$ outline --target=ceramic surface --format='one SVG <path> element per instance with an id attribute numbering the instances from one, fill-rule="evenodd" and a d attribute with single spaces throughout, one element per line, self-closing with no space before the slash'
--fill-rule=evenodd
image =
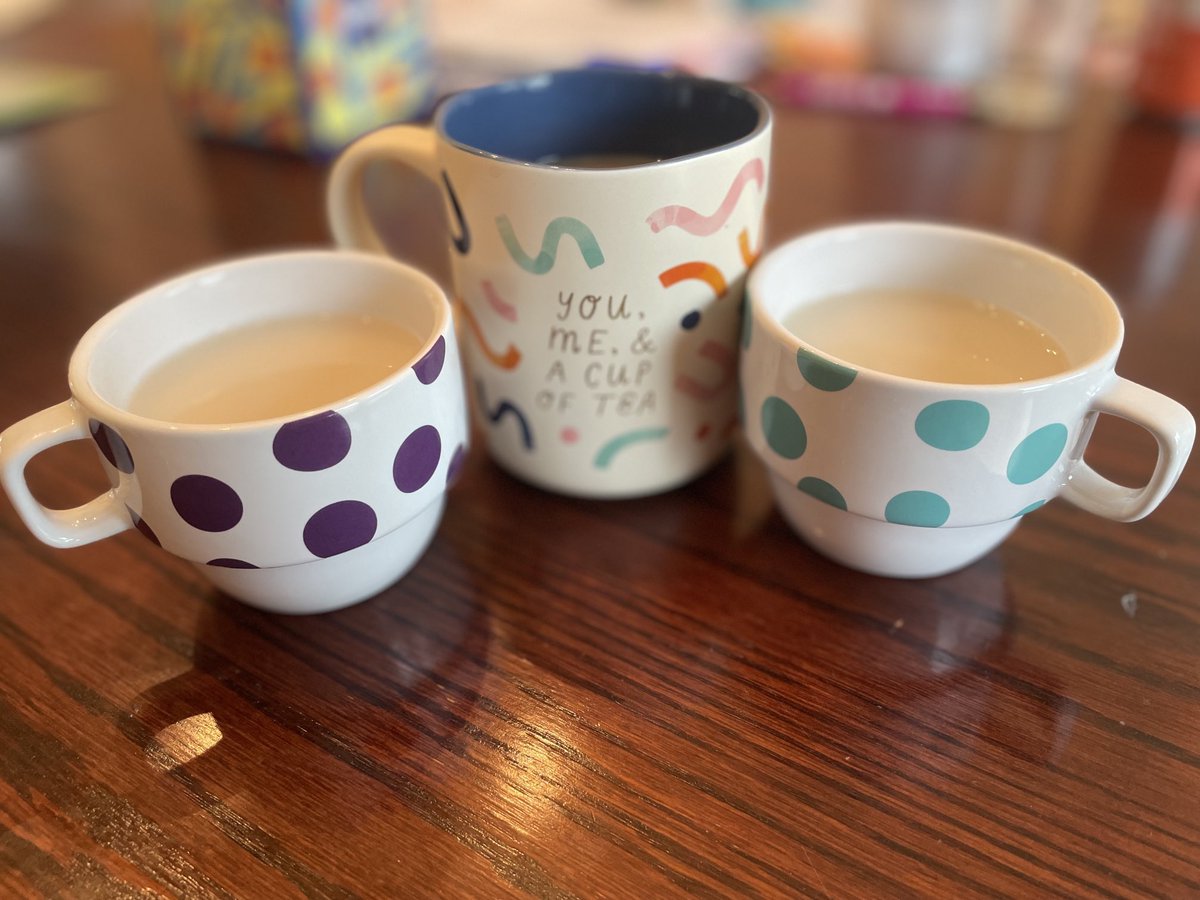
<path id="1" fill-rule="evenodd" d="M 133 527 L 171 553 L 197 563 L 213 582 L 247 602 L 285 612 L 310 612 L 341 606 L 372 594 L 405 573 L 428 542 L 440 516 L 446 487 L 466 453 L 467 429 L 463 383 L 448 301 L 431 280 L 404 265 L 366 253 L 298 252 L 246 259 L 192 272 L 151 289 L 112 310 L 83 337 L 70 362 L 71 399 L 12 426 L 0 436 L 0 473 L 13 503 L 31 530 L 46 543 L 62 547 L 80 545 Z M 157 362 L 202 337 L 273 318 L 333 311 L 383 317 L 416 333 L 423 343 L 414 358 L 387 379 L 330 406 L 279 419 L 230 425 L 176 425 L 136 416 L 123 407 L 134 386 Z M 44 509 L 29 493 L 22 471 L 29 458 L 53 444 L 88 438 L 96 445 L 113 489 L 83 507 L 61 511 Z M 354 550 L 357 571 L 351 576 L 344 564 Z"/>
<path id="2" fill-rule="evenodd" d="M 1192 446 L 1195 428 L 1191 414 L 1172 400 L 1120 377 L 1113 371 L 1124 333 L 1116 305 L 1096 282 L 1061 259 L 1001 237 L 950 227 L 909 223 L 880 223 L 836 228 L 801 237 L 769 253 L 750 276 L 741 373 L 747 438 L 775 478 L 775 495 L 789 522 L 815 547 L 849 565 L 880 574 L 911 576 L 933 575 L 965 565 L 1002 541 L 1018 520 L 1058 496 L 1106 517 L 1129 522 L 1150 513 L 1175 483 Z M 1064 347 L 1074 367 L 1057 377 L 1009 384 L 953 385 L 891 376 L 825 354 L 779 324 L 797 305 L 850 291 L 881 287 L 934 290 L 968 296 L 1012 310 L 1046 328 Z M 1134 490 L 1111 483 L 1091 470 L 1082 459 L 1097 413 L 1117 414 L 1147 428 L 1159 444 L 1158 462 L 1148 485 Z"/>
<path id="3" fill-rule="evenodd" d="M 746 271 L 761 245 L 770 148 L 770 113 L 759 97 L 729 85 L 678 76 L 623 72 L 563 72 L 461 94 L 442 107 L 431 130 L 400 126 L 376 132 L 349 148 L 332 171 L 329 188 L 330 223 L 342 245 L 383 250 L 364 212 L 360 186 L 365 165 L 386 158 L 414 167 L 443 188 L 450 223 L 454 279 L 462 305 L 465 352 L 478 419 L 495 461 L 522 479 L 556 492 L 593 497 L 636 496 L 665 490 L 693 479 L 724 453 L 735 427 L 738 308 Z M 661 162 L 610 169 L 563 168 L 541 161 L 559 154 L 639 150 L 670 158 Z"/>

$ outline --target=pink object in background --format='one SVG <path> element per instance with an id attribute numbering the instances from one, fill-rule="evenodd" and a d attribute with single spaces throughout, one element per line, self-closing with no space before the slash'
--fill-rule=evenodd
<path id="1" fill-rule="evenodd" d="M 892 75 L 828 72 L 791 72 L 779 75 L 771 83 L 769 91 L 776 100 L 799 107 L 887 115 L 948 117 L 967 116 L 971 111 L 970 93 L 963 86 Z"/>

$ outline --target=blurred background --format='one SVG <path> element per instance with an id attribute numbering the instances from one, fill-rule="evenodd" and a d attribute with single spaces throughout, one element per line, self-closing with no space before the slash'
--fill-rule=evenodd
<path id="1" fill-rule="evenodd" d="M 199 133 L 273 148 L 328 154 L 365 130 L 390 121 L 423 116 L 437 97 L 459 89 L 535 71 L 581 65 L 625 65 L 686 71 L 753 83 L 785 106 L 869 115 L 962 117 L 1022 129 L 1060 126 L 1071 115 L 1081 90 L 1098 84 L 1127 94 L 1135 107 L 1182 122 L 1200 111 L 1200 0 L 571 0 L 118 0 L 0 0 L 0 126 L 8 130 L 103 102 L 109 87 L 101 71 L 42 64 L 53 60 L 23 59 L 13 40 L 51 15 L 147 16 L 154 21 L 164 80 L 188 124 Z"/>
<path id="2" fill-rule="evenodd" d="M 832 220 L 896 214 L 959 221 L 1010 233 L 1091 262 L 1096 274 L 1136 283 L 1110 285 L 1148 304 L 1171 288 L 1188 262 L 1200 192 L 1200 144 L 1190 136 L 1200 117 L 1200 0 L 570 0 L 0 0 L 0 264 L 31 267 L 29 221 L 69 221 L 100 229 L 138 227 L 162 267 L 194 264 L 202 249 L 149 222 L 191 216 L 212 239 L 204 258 L 244 246 L 312 241 L 320 213 L 318 168 L 355 136 L 383 124 L 426 117 L 438 98 L 458 89 L 549 68 L 582 65 L 624 65 L 689 71 L 749 83 L 768 95 L 787 122 L 787 161 L 778 158 L 772 184 L 773 241 Z M 394 179 L 372 192 L 395 234 L 416 204 L 438 202 L 424 187 Z M 445 277 L 441 236 L 426 228 L 408 238 L 408 255 Z M 112 184 L 137 178 L 159 197 L 113 203 Z M 99 257 L 95 265 L 114 269 L 134 263 Z M 261 159 L 279 159 L 268 180 Z"/>

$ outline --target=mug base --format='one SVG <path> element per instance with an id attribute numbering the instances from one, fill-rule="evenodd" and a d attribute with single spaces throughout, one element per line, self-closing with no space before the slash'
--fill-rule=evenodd
<path id="1" fill-rule="evenodd" d="M 726 443 L 687 466 L 684 470 L 664 476 L 650 466 L 614 478 L 610 473 L 598 478 L 595 472 L 579 478 L 578 473 L 564 474 L 548 467 L 542 470 L 529 468 L 529 461 L 512 462 L 506 459 L 500 451 L 491 453 L 491 459 L 502 470 L 514 478 L 538 489 L 563 496 L 581 499 L 620 500 L 644 498 L 666 493 L 684 486 L 700 478 L 724 459 L 729 452 L 731 444 Z"/>
<path id="2" fill-rule="evenodd" d="M 899 578 L 929 578 L 958 570 L 978 560 L 999 545 L 1021 523 L 1019 518 L 976 526 L 929 528 L 891 523 L 851 513 L 824 503 L 799 490 L 789 482 L 772 473 L 771 484 L 778 508 L 796 533 L 811 547 L 823 555 L 848 567 L 874 575 Z"/>
<path id="3" fill-rule="evenodd" d="M 445 502 L 444 493 L 415 517 L 391 532 L 365 545 L 336 556 L 288 566 L 257 569 L 228 568 L 196 564 L 206 578 L 224 593 L 247 604 L 266 611 L 291 615 L 302 615 L 328 612 L 355 604 L 380 592 L 403 577 L 416 563 L 430 544 L 441 520 Z"/>

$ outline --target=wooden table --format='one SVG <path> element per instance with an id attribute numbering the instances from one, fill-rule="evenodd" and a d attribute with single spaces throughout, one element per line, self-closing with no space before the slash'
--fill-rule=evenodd
<path id="1" fill-rule="evenodd" d="M 475 450 L 433 547 L 406 580 L 371 601 L 331 615 L 292 619 L 260 613 L 214 593 L 192 568 L 131 533 L 71 552 L 42 547 L 0 501 L 0 895 L 195 897 L 820 895 L 1198 896 L 1200 882 L 1200 465 L 1193 463 L 1172 495 L 1146 522 L 1119 526 L 1058 502 L 1028 519 L 1001 549 L 956 575 L 910 583 L 859 575 L 824 560 L 798 542 L 769 503 L 760 469 L 743 449 L 689 488 L 647 500 L 597 503 L 558 498 L 507 478 Z M 324 241 L 321 165 L 195 141 L 181 133 L 162 90 L 150 29 L 126 4 L 89 4 L 43 23 L 11 52 L 110 66 L 119 88 L 107 108 L 0 140 L 0 424 L 64 399 L 66 359 L 77 337 L 108 307 L 166 275 L 234 253 Z M 1120 371 L 1200 411 L 1200 265 L 1195 224 L 1200 195 L 1200 143 L 1159 124 L 1124 119 L 1118 102 L 1095 97 L 1061 133 L 1007 133 L 972 124 L 857 119 L 779 110 L 770 239 L 850 218 L 912 216 L 984 226 L 1041 243 L 1091 270 L 1120 298 L 1128 329 Z M 44 501 L 70 506 L 104 484 L 92 447 L 75 443 L 37 459 L 29 474 Z M 1105 419 L 1088 456 L 1105 474 L 1136 483 L 1151 467 L 1152 442 L 1139 430 Z M 415 192 L 403 251 L 444 278 L 446 254 L 428 195 Z"/>

